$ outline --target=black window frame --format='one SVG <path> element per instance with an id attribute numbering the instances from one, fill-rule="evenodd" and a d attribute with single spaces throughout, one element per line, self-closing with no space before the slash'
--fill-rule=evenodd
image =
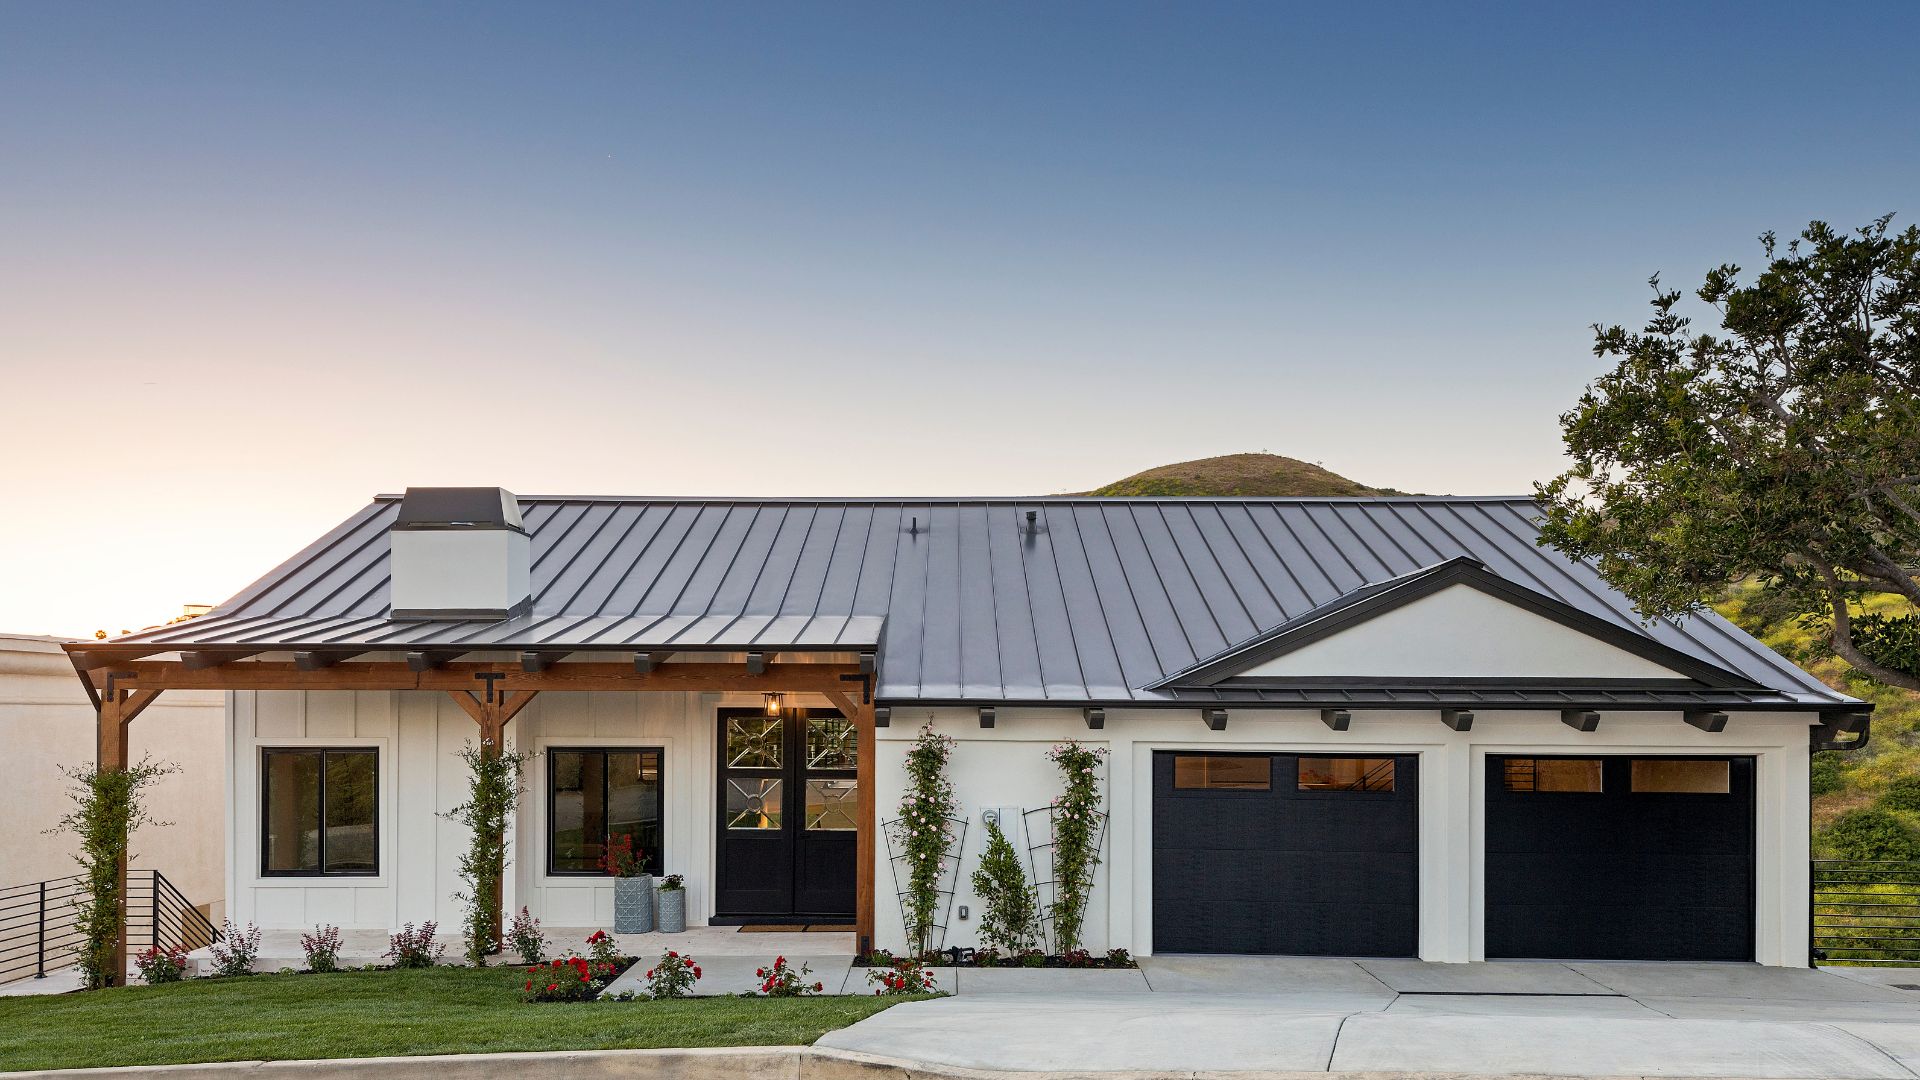
<path id="1" fill-rule="evenodd" d="M 555 865 L 556 845 L 554 841 L 556 784 L 554 775 L 558 755 L 571 753 L 600 755 L 629 753 L 642 754 L 650 752 L 658 755 L 658 780 L 656 786 L 656 819 L 659 823 L 661 842 L 647 861 L 651 868 L 648 873 L 659 874 L 664 872 L 667 837 L 665 813 L 666 778 L 667 770 L 665 747 L 661 745 L 637 745 L 633 746 L 574 746 L 548 747 L 545 751 L 548 762 L 546 773 L 546 846 L 545 874 L 550 877 L 611 879 L 611 875 L 605 870 L 558 869 Z M 610 802 L 609 772 L 603 765 L 601 772 L 603 806 Z M 610 832 L 603 842 L 603 849 L 611 839 Z"/>
<path id="2" fill-rule="evenodd" d="M 264 746 L 259 748 L 259 877 L 264 878 L 375 878 L 382 874 L 382 849 L 381 838 L 382 816 L 380 750 L 378 746 L 339 745 L 335 746 Z M 272 771 L 268 765 L 269 755 L 292 754 L 312 755 L 320 757 L 317 836 L 319 869 L 273 869 L 269 867 L 269 844 L 271 833 L 268 820 Z M 326 760 L 328 754 L 369 754 L 373 759 L 372 808 L 373 868 L 366 870 L 332 870 L 327 867 L 326 841 L 327 837 Z"/>

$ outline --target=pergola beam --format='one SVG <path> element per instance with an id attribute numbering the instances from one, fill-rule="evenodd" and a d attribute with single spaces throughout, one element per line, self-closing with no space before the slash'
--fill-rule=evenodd
<path id="1" fill-rule="evenodd" d="M 134 661 L 114 668 L 115 683 L 124 689 L 276 690 L 473 690 L 484 675 L 498 691 L 666 691 L 670 692 L 821 693 L 846 690 L 845 676 L 860 677 L 855 665 L 770 663 L 763 674 L 749 674 L 743 664 L 675 662 L 642 674 L 621 663 L 558 662 L 539 672 L 525 672 L 519 663 L 450 662 L 422 671 L 394 662 L 343 662 L 318 670 L 303 670 L 298 664 L 278 661 L 249 661 L 196 670 L 174 661 Z M 99 669 L 88 674 L 96 686 L 105 688 L 108 672 Z"/>

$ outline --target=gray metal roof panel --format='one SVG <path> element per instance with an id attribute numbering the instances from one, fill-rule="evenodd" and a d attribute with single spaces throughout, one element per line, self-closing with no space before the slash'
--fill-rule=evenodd
<path id="1" fill-rule="evenodd" d="M 390 620 L 387 605 L 387 531 L 396 517 L 398 498 L 382 496 L 207 616 L 118 640 L 177 648 L 320 646 L 518 648 L 877 648 L 882 655 L 880 697 L 895 701 L 1167 701 L 1144 686 L 1353 591 L 1459 556 L 1474 558 L 1502 577 L 1800 700 L 1850 702 L 1711 612 L 1642 625 L 1625 597 L 1605 584 L 1593 567 L 1538 546 L 1533 502 L 1523 498 L 1397 497 L 1374 499 L 652 499 L 637 497 L 521 497 L 522 519 L 532 541 L 533 612 L 525 618 L 496 623 Z"/>

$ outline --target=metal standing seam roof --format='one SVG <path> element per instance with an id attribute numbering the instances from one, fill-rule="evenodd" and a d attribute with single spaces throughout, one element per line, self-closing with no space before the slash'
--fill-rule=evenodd
<path id="1" fill-rule="evenodd" d="M 396 520 L 398 496 L 383 496 L 235 597 L 198 619 L 117 639 L 113 644 L 163 644 L 171 648 L 313 648 L 519 650 L 865 649 L 880 652 L 878 700 L 893 703 L 1165 703 L 1219 700 L 1226 690 L 1146 689 L 1185 668 L 1356 591 L 1465 555 L 1515 583 L 1753 681 L 1754 690 L 1714 700 L 1829 705 L 1851 703 L 1712 612 L 1642 626 L 1628 601 L 1587 565 L 1536 544 L 1535 504 L 1529 498 L 1173 499 L 1078 498 L 811 500 L 520 497 L 521 513 L 532 544 L 533 611 L 508 621 L 395 621 L 388 611 L 388 529 Z M 1307 698 L 1282 689 L 1234 693 L 1280 704 Z"/>

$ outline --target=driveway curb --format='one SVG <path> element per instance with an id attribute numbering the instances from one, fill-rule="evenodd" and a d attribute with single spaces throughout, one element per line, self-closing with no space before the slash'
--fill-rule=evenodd
<path id="1" fill-rule="evenodd" d="M 980 1070 L 892 1059 L 854 1052 L 810 1047 L 732 1047 L 718 1048 L 606 1050 L 275 1061 L 250 1061 L 0 1073 L 7 1080 L 380 1080 L 491 1080 L 529 1067 L 545 1080 L 766 1080 L 1128 1080 L 1372 1080 L 1479 1080 L 1494 1074 L 1386 1072 L 1160 1071 L 1052 1072 Z M 1561 1080 L 1546 1074 L 1498 1074 L 1498 1080 Z M 1649 1080 L 1622 1076 L 1581 1080 Z"/>

